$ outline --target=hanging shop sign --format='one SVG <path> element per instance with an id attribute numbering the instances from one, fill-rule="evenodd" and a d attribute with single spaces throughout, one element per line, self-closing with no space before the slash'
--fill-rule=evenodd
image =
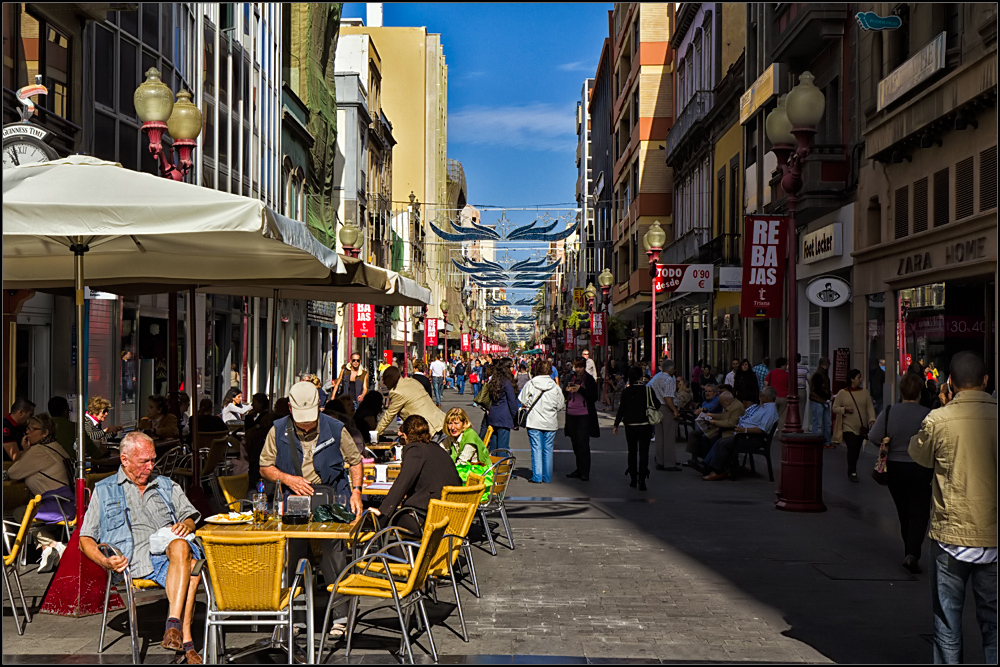
<path id="1" fill-rule="evenodd" d="M 437 318 L 425 318 L 425 346 L 436 347 L 438 343 L 438 333 Z"/>
<path id="2" fill-rule="evenodd" d="M 714 265 L 708 264 L 676 265 L 657 264 L 657 269 L 654 284 L 657 293 L 688 292 L 714 292 Z"/>
<path id="3" fill-rule="evenodd" d="M 724 266 L 719 268 L 719 291 L 728 292 L 740 292 L 742 289 L 742 267 L 730 267 Z"/>
<path id="4" fill-rule="evenodd" d="M 765 70 L 761 75 L 741 97 L 740 102 L 740 123 L 745 125 L 755 112 L 769 102 L 779 92 L 785 73 L 785 67 L 783 63 L 774 63 Z"/>
<path id="5" fill-rule="evenodd" d="M 577 287 L 573 289 L 574 303 L 578 309 L 583 309 L 585 297 L 584 296 L 584 288 Z"/>
<path id="6" fill-rule="evenodd" d="M 842 230 L 841 223 L 837 222 L 810 233 L 804 234 L 801 238 L 800 256 L 802 264 L 809 264 L 831 258 L 841 256 L 843 252 L 842 245 Z"/>
<path id="7" fill-rule="evenodd" d="M 942 32 L 933 39 L 917 53 L 893 71 L 878 83 L 877 96 L 877 111 L 880 111 L 939 72 L 946 68 L 946 32 Z"/>
<path id="8" fill-rule="evenodd" d="M 567 328 L 564 333 L 565 339 L 564 338 L 565 351 L 574 351 L 576 347 L 576 330 L 572 328 Z"/>
<path id="9" fill-rule="evenodd" d="M 747 216 L 745 221 L 744 240 L 744 259 L 740 315 L 744 317 L 757 318 L 780 318 L 782 314 L 782 300 L 784 283 L 786 234 L 787 219 L 782 216 Z"/>
<path id="10" fill-rule="evenodd" d="M 461 351 L 466 352 L 470 351 L 470 335 L 467 333 L 461 333 Z"/>
<path id="11" fill-rule="evenodd" d="M 481 342 L 479 338 L 477 336 L 473 342 L 473 351 L 477 353 L 481 353 Z"/>
<path id="12" fill-rule="evenodd" d="M 809 302 L 819 307 L 832 308 L 846 304 L 851 298 L 851 286 L 844 280 L 835 276 L 822 276 L 812 280 L 806 287 L 806 296 Z"/>
<path id="13" fill-rule="evenodd" d="M 355 304 L 354 307 L 355 314 L 354 319 L 354 334 L 356 338 L 369 338 L 375 336 L 375 327 L 373 309 L 372 304 Z"/>
<path id="14" fill-rule="evenodd" d="M 594 346 L 603 346 L 607 344 L 606 340 L 605 323 L 606 325 L 605 313 L 601 312 L 591 314 L 591 344 Z"/>

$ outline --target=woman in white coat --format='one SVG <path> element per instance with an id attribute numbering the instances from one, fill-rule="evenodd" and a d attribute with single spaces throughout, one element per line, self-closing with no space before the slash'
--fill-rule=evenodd
<path id="1" fill-rule="evenodd" d="M 520 391 L 518 399 L 522 406 L 529 409 L 526 424 L 531 450 L 532 472 L 531 483 L 550 483 L 553 469 L 553 454 L 555 433 L 558 429 L 558 413 L 565 408 L 565 401 L 562 392 L 551 377 L 551 361 L 543 360 L 537 364 L 534 375 Z"/>

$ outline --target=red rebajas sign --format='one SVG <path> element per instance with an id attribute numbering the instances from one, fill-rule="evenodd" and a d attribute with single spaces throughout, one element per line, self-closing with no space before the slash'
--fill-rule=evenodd
<path id="1" fill-rule="evenodd" d="M 783 291 L 784 287 L 787 219 L 781 216 L 747 216 L 745 224 L 741 306 L 740 313 L 741 317 L 758 318 L 778 318 L 782 316 Z"/>
<path id="2" fill-rule="evenodd" d="M 373 310 L 372 304 L 355 304 L 354 308 L 355 312 L 354 323 L 354 336 L 363 338 L 374 337 L 375 333 Z"/>

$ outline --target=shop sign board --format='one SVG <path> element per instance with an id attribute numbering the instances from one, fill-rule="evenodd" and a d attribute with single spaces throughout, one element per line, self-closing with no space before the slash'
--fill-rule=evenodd
<path id="1" fill-rule="evenodd" d="M 850 367 L 850 348 L 839 348 L 834 351 L 833 373 L 832 382 L 832 391 L 835 394 L 848 385 L 848 374 Z"/>
<path id="2" fill-rule="evenodd" d="M 654 284 L 657 293 L 688 292 L 714 292 L 714 265 L 710 264 L 675 265 L 657 264 Z"/>
<path id="3" fill-rule="evenodd" d="M 438 337 L 438 333 L 437 318 L 426 318 L 425 323 L 425 347 L 436 347 L 438 343 L 437 339 Z"/>
<path id="4" fill-rule="evenodd" d="M 894 70 L 878 83 L 878 93 L 877 110 L 880 111 L 939 72 L 945 69 L 946 63 L 946 31 L 938 35 L 916 54 Z"/>
<path id="5" fill-rule="evenodd" d="M 383 350 L 383 358 L 386 365 L 391 365 L 393 360 L 393 353 L 391 349 Z"/>
<path id="6" fill-rule="evenodd" d="M 591 314 L 591 344 L 594 346 L 603 346 L 607 344 L 605 338 L 605 313 L 601 312 Z"/>
<path id="7" fill-rule="evenodd" d="M 784 67 L 782 63 L 772 63 L 740 98 L 740 124 L 745 124 L 754 114 L 758 110 L 773 98 L 779 91 L 779 87 L 784 77 Z"/>
<path id="8" fill-rule="evenodd" d="M 354 333 L 355 337 L 364 338 L 374 337 L 375 333 L 373 306 L 370 304 L 354 304 L 355 315 L 354 322 Z"/>
<path id="9" fill-rule="evenodd" d="M 85 300 L 118 300 L 118 295 L 108 292 L 104 292 L 90 287 L 84 286 L 84 296 Z"/>
<path id="10" fill-rule="evenodd" d="M 810 233 L 804 234 L 801 238 L 800 256 L 802 264 L 810 264 L 827 259 L 841 256 L 843 252 L 842 243 L 842 226 L 840 222 L 836 222 Z"/>
<path id="11" fill-rule="evenodd" d="M 584 288 L 578 287 L 573 288 L 574 303 L 577 308 L 582 309 L 584 308 Z"/>
<path id="12" fill-rule="evenodd" d="M 567 328 L 565 331 L 565 339 L 564 343 L 566 351 L 575 351 L 576 345 L 576 330 L 572 328 Z"/>
<path id="13" fill-rule="evenodd" d="M 719 268 L 719 291 L 730 292 L 740 292 L 742 289 L 742 267 L 732 267 L 724 266 Z"/>
<path id="14" fill-rule="evenodd" d="M 820 307 L 833 308 L 846 304 L 851 298 L 851 286 L 841 278 L 834 276 L 821 276 L 814 279 L 807 285 L 806 296 L 809 302 Z"/>
<path id="15" fill-rule="evenodd" d="M 744 234 L 744 258 L 741 303 L 740 313 L 741 317 L 759 318 L 780 318 L 782 314 L 787 219 L 782 216 L 746 216 Z"/>

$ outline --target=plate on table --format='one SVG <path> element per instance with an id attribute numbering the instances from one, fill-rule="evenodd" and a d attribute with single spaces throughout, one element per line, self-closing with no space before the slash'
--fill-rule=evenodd
<path id="1" fill-rule="evenodd" d="M 253 519 L 253 512 L 231 512 L 226 514 L 217 514 L 205 519 L 206 523 L 218 525 L 232 525 L 252 523 Z"/>

